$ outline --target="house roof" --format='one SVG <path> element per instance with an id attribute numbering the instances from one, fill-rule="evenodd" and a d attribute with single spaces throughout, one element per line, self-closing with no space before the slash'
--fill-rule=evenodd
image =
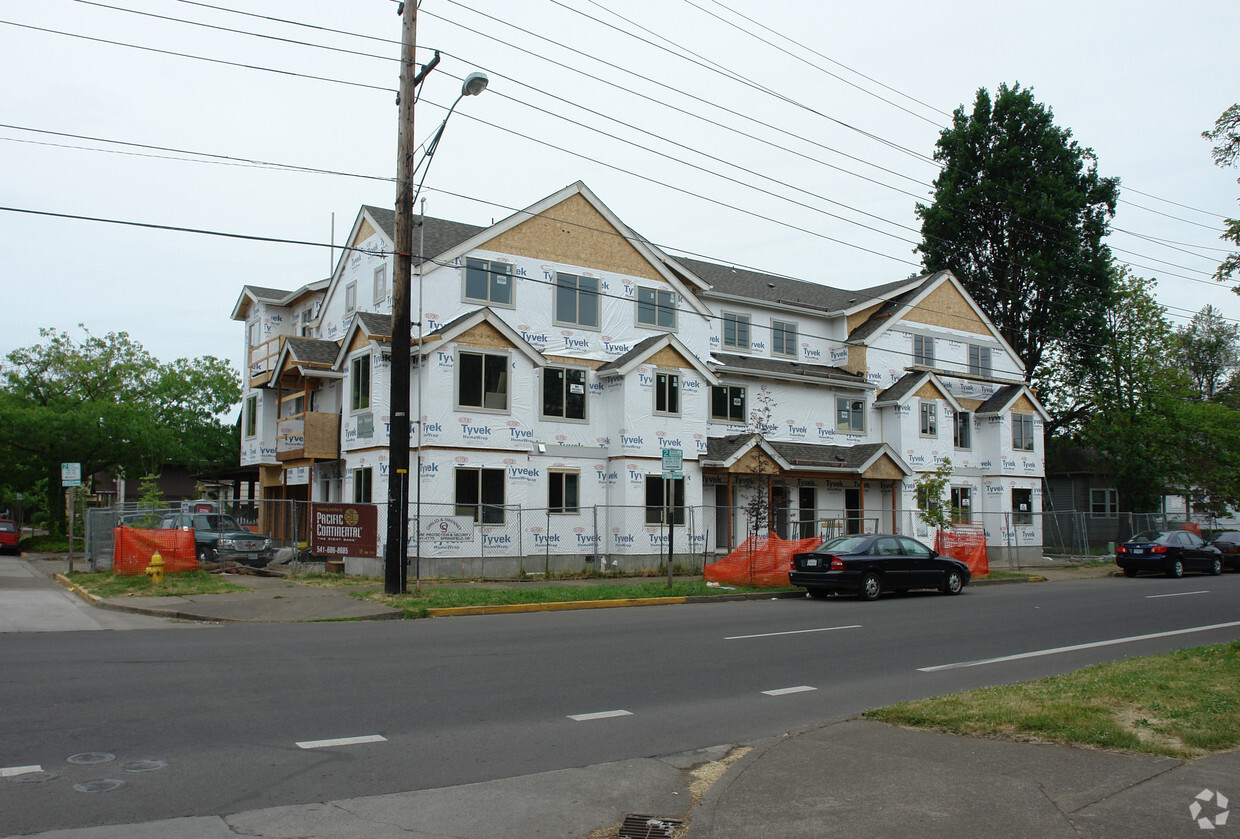
<path id="1" fill-rule="evenodd" d="M 770 441 L 756 434 L 740 434 L 717 438 L 707 438 L 707 452 L 699 458 L 703 466 L 729 467 L 755 446 L 762 448 L 786 471 L 808 470 L 833 472 L 843 474 L 863 474 L 876 460 L 885 455 L 907 476 L 913 471 L 887 443 L 871 443 L 843 446 L 809 443 Z"/>
<path id="2" fill-rule="evenodd" d="M 422 219 L 423 223 L 421 235 L 415 226 L 414 236 L 415 250 L 420 246 L 423 257 L 413 256 L 413 264 L 418 264 L 447 251 L 487 229 L 479 226 L 427 216 Z M 388 239 L 394 241 L 395 237 L 395 213 L 393 209 L 378 207 L 371 205 L 363 205 L 362 209 L 368 214 Z"/>
<path id="3" fill-rule="evenodd" d="M 240 320 L 247 317 L 248 301 L 260 301 L 280 306 L 287 306 L 303 295 L 324 289 L 329 285 L 331 279 L 321 279 L 292 290 L 281 289 L 252 285 L 244 285 L 232 312 L 231 319 Z"/>
<path id="4" fill-rule="evenodd" d="M 288 355 L 294 362 L 334 365 L 340 346 L 334 341 L 292 336 L 285 339 L 285 344 Z"/>
<path id="5" fill-rule="evenodd" d="M 721 372 L 728 372 L 761 376 L 827 381 L 866 388 L 873 388 L 862 376 L 834 366 L 806 364 L 798 361 L 775 359 L 765 357 L 734 354 L 725 354 L 716 352 L 712 354 Z"/>
<path id="6" fill-rule="evenodd" d="M 861 343 L 874 336 L 891 323 L 921 295 L 942 280 L 946 272 L 940 271 L 916 278 L 917 285 L 889 299 L 863 323 L 851 331 L 849 338 L 850 342 Z"/>
<path id="7" fill-rule="evenodd" d="M 676 262 L 710 285 L 710 290 L 703 293 L 706 297 L 723 295 L 828 312 L 845 312 L 872 305 L 873 301 L 901 291 L 916 279 L 908 279 L 857 290 L 847 290 L 777 275 L 689 258 L 676 258 Z"/>
<path id="8" fill-rule="evenodd" d="M 544 367 L 547 363 L 546 358 L 518 332 L 511 327 L 488 307 L 483 307 L 463 314 L 424 336 L 422 345 L 415 351 L 426 355 L 485 321 L 497 331 L 519 352 L 525 356 L 537 367 Z"/>
<path id="9" fill-rule="evenodd" d="M 1045 422 L 1049 415 L 1026 384 L 1010 384 L 1000 388 L 988 399 L 975 410 L 977 415 L 999 414 L 1008 408 L 1022 395 L 1026 397 Z"/>
<path id="10" fill-rule="evenodd" d="M 670 347 L 686 359 L 694 370 L 712 385 L 717 385 L 719 380 L 715 373 L 705 364 L 674 335 L 667 333 L 647 337 L 639 342 L 630 350 L 618 358 L 608 362 L 598 368 L 596 372 L 600 375 L 626 375 L 637 366 L 656 353 L 666 347 Z"/>
<path id="11" fill-rule="evenodd" d="M 961 406 L 954 396 L 935 373 L 928 371 L 915 371 L 907 373 L 889 387 L 881 392 L 875 402 L 875 407 L 882 407 L 902 404 L 909 399 L 927 383 L 931 383 L 954 410 L 961 410 Z"/>
<path id="12" fill-rule="evenodd" d="M 358 312 L 355 316 L 365 329 L 367 334 L 377 339 L 391 339 L 391 315 L 371 312 Z"/>

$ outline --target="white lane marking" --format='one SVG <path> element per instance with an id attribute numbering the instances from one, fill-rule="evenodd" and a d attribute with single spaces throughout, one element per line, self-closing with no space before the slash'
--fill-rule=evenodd
<path id="1" fill-rule="evenodd" d="M 951 669 L 958 669 L 1050 655 L 1100 647 L 1227 628 L 1240 626 L 1240 621 L 1223 623 L 1107 640 L 1029 652 L 1000 657 L 919 668 L 919 672 L 933 672 Z"/>
<path id="2" fill-rule="evenodd" d="M 588 721 L 632 715 L 632 713 L 626 710 L 615 710 L 608 711 L 571 715 L 567 718 L 577 721 Z"/>
<path id="3" fill-rule="evenodd" d="M 727 636 L 723 640 L 738 640 L 781 636 L 785 635 L 800 634 L 861 628 L 861 625 L 848 625 L 846 626 L 840 626 L 821 628 L 787 631 L 737 636 Z"/>
<path id="4" fill-rule="evenodd" d="M 380 742 L 386 742 L 386 738 L 380 735 L 368 735 L 364 736 L 296 742 L 295 745 L 303 749 L 312 749 Z"/>
<path id="5" fill-rule="evenodd" d="M 763 694 L 770 696 L 779 696 L 817 690 L 817 688 L 805 685 L 801 686 L 762 691 Z"/>
<path id="6" fill-rule="evenodd" d="M 41 765 L 33 765 L 29 766 L 23 766 L 0 768 L 0 778 L 12 777 L 24 774 L 43 771 Z"/>
<path id="7" fill-rule="evenodd" d="M 1147 595 L 1145 599 L 1154 599 L 1170 597 L 1174 597 L 1196 595 L 1211 593 L 1207 590 L 1202 590 L 1198 591 L 1182 592 L 1169 594 L 1153 595 Z"/>

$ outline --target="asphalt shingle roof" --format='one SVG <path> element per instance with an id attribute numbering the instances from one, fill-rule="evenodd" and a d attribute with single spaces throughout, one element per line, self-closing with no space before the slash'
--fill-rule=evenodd
<path id="1" fill-rule="evenodd" d="M 356 316 L 365 329 L 368 335 L 386 337 L 391 338 L 391 315 L 387 314 L 367 312 L 358 312 Z"/>
<path id="2" fill-rule="evenodd" d="M 1000 388 L 976 410 L 976 414 L 998 413 L 1008 406 L 1023 390 L 1023 385 L 1011 384 Z"/>
<path id="3" fill-rule="evenodd" d="M 677 261 L 712 286 L 711 292 L 736 296 L 761 301 L 780 303 L 831 312 L 849 309 L 873 299 L 882 297 L 905 286 L 915 278 L 909 278 L 864 289 L 850 290 L 693 259 L 677 257 Z"/>
<path id="4" fill-rule="evenodd" d="M 619 357 L 600 366 L 595 372 L 604 375 L 620 369 L 649 350 L 654 344 L 664 338 L 664 335 L 653 335 L 639 342 L 631 349 Z"/>
<path id="5" fill-rule="evenodd" d="M 285 339 L 287 348 L 293 360 L 303 363 L 320 363 L 334 366 L 339 350 L 339 343 L 332 341 L 302 337 L 291 336 Z"/>
<path id="6" fill-rule="evenodd" d="M 932 284 L 939 280 L 943 272 L 936 272 L 924 277 L 917 287 L 890 299 L 867 319 L 867 320 L 849 333 L 849 340 L 855 342 L 863 342 L 885 325 L 900 310 Z"/>
<path id="7" fill-rule="evenodd" d="M 774 359 L 759 356 L 713 353 L 713 357 L 724 367 L 733 370 L 750 371 L 756 373 L 771 373 L 818 378 L 826 380 L 860 383 L 865 382 L 864 377 L 837 367 L 822 365 L 805 364 L 797 361 Z"/>
<path id="8" fill-rule="evenodd" d="M 860 472 L 871 459 L 885 446 L 881 443 L 871 443 L 848 446 L 790 442 L 779 442 L 767 440 L 767 444 L 791 465 L 835 469 L 844 472 Z M 725 461 L 749 445 L 754 434 L 741 434 L 707 439 L 707 451 L 703 460 L 709 463 L 719 463 Z"/>
<path id="9" fill-rule="evenodd" d="M 900 403 L 916 389 L 927 374 L 923 372 L 908 372 L 889 387 L 878 394 L 876 403 Z"/>
<path id="10" fill-rule="evenodd" d="M 423 253 L 426 259 L 432 258 L 471 238 L 488 228 L 432 217 L 425 217 Z M 380 226 L 389 239 L 395 240 L 395 210 L 365 204 L 364 208 Z M 415 250 L 423 240 L 415 227 L 414 236 L 414 244 Z M 423 261 L 415 256 L 413 261 L 415 265 Z"/>

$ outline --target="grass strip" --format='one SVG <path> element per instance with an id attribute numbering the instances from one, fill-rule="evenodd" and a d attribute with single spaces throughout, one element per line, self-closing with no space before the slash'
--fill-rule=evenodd
<path id="1" fill-rule="evenodd" d="M 68 579 L 90 593 L 103 598 L 157 596 L 187 596 L 251 591 L 246 587 L 228 581 L 220 576 L 201 571 L 179 574 L 165 575 L 163 584 L 155 586 L 148 575 L 119 576 L 112 573 L 75 573 L 66 575 Z"/>
<path id="2" fill-rule="evenodd" d="M 1011 686 L 991 687 L 868 710 L 866 717 L 893 724 L 934 729 L 956 734 L 1014 739 L 1032 739 L 1186 759 L 1235 748 L 1240 742 L 1240 641 L 1181 650 L 1163 655 L 1119 661 Z"/>
<path id="3" fill-rule="evenodd" d="M 713 596 L 742 593 L 775 591 L 770 589 L 708 587 L 704 580 L 676 581 L 669 587 L 666 582 L 651 582 L 595 585 L 532 586 L 526 585 L 498 588 L 468 587 L 445 587 L 425 588 L 420 592 L 410 591 L 402 595 L 386 595 L 381 590 L 351 591 L 351 596 L 402 609 L 411 616 L 421 616 L 427 609 L 475 606 L 487 606 L 668 597 Z"/>

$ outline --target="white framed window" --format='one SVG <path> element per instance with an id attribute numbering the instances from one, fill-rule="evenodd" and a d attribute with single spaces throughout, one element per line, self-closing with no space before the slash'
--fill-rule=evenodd
<path id="1" fill-rule="evenodd" d="M 457 407 L 497 411 L 507 411 L 509 406 L 509 375 L 510 361 L 508 355 L 475 351 L 458 350 L 456 362 L 457 374 Z"/>
<path id="2" fill-rule="evenodd" d="M 559 324 L 596 329 L 600 326 L 600 298 L 597 278 L 557 273 L 554 304 L 554 321 Z"/>
<path id="3" fill-rule="evenodd" d="M 1033 415 L 1012 413 L 1012 441 L 1013 449 L 1019 451 L 1034 451 L 1034 419 Z"/>
<path id="4" fill-rule="evenodd" d="M 356 285 L 356 281 L 346 285 L 345 294 L 345 312 L 347 313 L 355 311 L 357 302 Z"/>
<path id="5" fill-rule="evenodd" d="M 547 418 L 562 419 L 585 420 L 586 416 L 588 388 L 587 381 L 588 372 L 585 368 L 567 367 L 545 367 L 542 374 L 542 416 Z"/>
<path id="6" fill-rule="evenodd" d="M 836 428 L 837 432 L 854 433 L 865 433 L 865 403 L 863 399 L 839 396 L 836 400 L 837 417 Z"/>
<path id="7" fill-rule="evenodd" d="M 262 333 L 261 320 L 257 319 L 249 323 L 247 333 L 248 349 L 252 351 L 261 345 L 262 341 Z"/>
<path id="8" fill-rule="evenodd" d="M 711 419 L 736 423 L 744 423 L 746 419 L 746 388 L 737 386 L 724 385 L 712 387 L 711 410 Z"/>
<path id="9" fill-rule="evenodd" d="M 645 475 L 645 524 L 650 525 L 666 524 L 666 514 L 670 506 L 674 524 L 681 525 L 685 524 L 684 489 L 684 478 L 671 478 L 665 479 L 660 475 Z"/>
<path id="10" fill-rule="evenodd" d="M 913 335 L 913 364 L 932 367 L 935 365 L 935 339 L 931 337 L 919 335 Z"/>
<path id="11" fill-rule="evenodd" d="M 798 353 L 797 342 L 797 323 L 776 320 L 772 320 L 771 327 L 771 350 L 772 354 L 781 356 L 796 357 Z"/>
<path id="12" fill-rule="evenodd" d="M 1034 517 L 1032 502 L 1033 490 L 1028 488 L 1014 488 L 1012 490 L 1012 520 L 1014 525 L 1032 525 Z"/>
<path id="13" fill-rule="evenodd" d="M 663 329 L 675 330 L 677 325 L 676 310 L 676 294 L 670 290 L 642 287 L 638 286 L 637 291 L 636 319 L 638 324 Z"/>
<path id="14" fill-rule="evenodd" d="M 246 398 L 245 407 L 245 419 L 244 430 L 246 439 L 257 436 L 257 410 L 258 400 L 257 395 L 252 395 Z"/>
<path id="15" fill-rule="evenodd" d="M 387 273 L 387 264 L 385 263 L 374 269 L 373 278 L 373 299 L 375 303 L 381 303 L 385 301 L 388 292 Z"/>
<path id="16" fill-rule="evenodd" d="M 972 490 L 968 487 L 952 487 L 951 492 L 951 520 L 953 524 L 971 523 L 971 510 Z"/>
<path id="17" fill-rule="evenodd" d="M 724 312 L 722 316 L 722 343 L 724 347 L 749 352 L 751 348 L 750 335 L 750 315 Z"/>
<path id="18" fill-rule="evenodd" d="M 655 401 L 654 410 L 656 414 L 675 415 L 680 415 L 680 375 L 668 372 L 655 372 Z"/>
<path id="19" fill-rule="evenodd" d="M 953 443 L 955 448 L 965 450 L 971 449 L 972 413 L 964 411 L 956 411 L 953 417 Z"/>
<path id="20" fill-rule="evenodd" d="M 974 345 L 969 345 L 969 370 L 970 374 L 978 376 L 988 377 L 992 376 L 992 348 Z"/>
<path id="21" fill-rule="evenodd" d="M 549 475 L 549 484 L 548 507 L 550 514 L 575 514 L 580 512 L 579 487 L 580 477 L 578 472 L 552 471 Z"/>
<path id="22" fill-rule="evenodd" d="M 464 283 L 464 300 L 508 307 L 514 306 L 514 287 L 511 263 L 470 258 L 466 260 Z"/>
<path id="23" fill-rule="evenodd" d="M 312 329 L 311 324 L 314 317 L 314 307 L 312 304 L 302 311 L 300 317 L 300 335 L 303 337 L 312 337 Z"/>
<path id="24" fill-rule="evenodd" d="M 351 363 L 350 391 L 351 395 L 350 407 L 352 412 L 368 411 L 370 407 L 371 357 L 369 353 L 354 358 Z"/>
<path id="25" fill-rule="evenodd" d="M 937 437 L 937 405 L 934 401 L 920 400 L 920 435 L 924 437 Z"/>
<path id="26" fill-rule="evenodd" d="M 462 516 L 471 516 L 475 524 L 492 525 L 505 523 L 505 475 L 503 469 L 471 467 L 458 467 L 455 471 L 455 491 L 454 495 L 455 515 Z"/>
<path id="27" fill-rule="evenodd" d="M 373 479 L 373 467 L 367 467 L 353 469 L 353 503 L 370 503 L 372 499 Z"/>
<path id="28" fill-rule="evenodd" d="M 1091 518 L 1115 517 L 1118 513 L 1118 493 L 1116 488 L 1095 488 L 1090 490 L 1090 506 Z"/>

